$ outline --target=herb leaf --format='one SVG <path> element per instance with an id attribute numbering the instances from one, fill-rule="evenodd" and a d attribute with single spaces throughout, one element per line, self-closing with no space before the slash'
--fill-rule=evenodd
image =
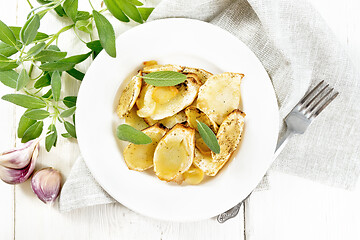
<path id="1" fill-rule="evenodd" d="M 0 20 L 0 40 L 7 44 L 15 46 L 16 44 L 16 38 L 12 30 L 4 23 Z"/>
<path id="2" fill-rule="evenodd" d="M 67 16 L 71 18 L 74 21 L 72 22 L 76 22 L 76 20 L 78 9 L 78 0 L 65 0 L 64 5 L 63 3 L 63 8 Z"/>
<path id="3" fill-rule="evenodd" d="M 17 67 L 18 67 L 18 65 L 15 61 L 8 58 L 2 55 L 0 55 L 0 71 L 4 71 L 11 70 Z"/>
<path id="4" fill-rule="evenodd" d="M 66 130 L 71 136 L 71 137 L 76 138 L 77 138 L 76 133 L 75 126 L 69 122 L 67 121 L 65 121 L 64 124 L 64 126 Z"/>
<path id="5" fill-rule="evenodd" d="M 174 86 L 181 83 L 185 81 L 187 77 L 183 74 L 178 72 L 170 71 L 156 71 L 158 72 L 154 72 L 144 75 L 146 76 L 141 76 L 145 81 L 147 83 L 154 86 Z"/>
<path id="6" fill-rule="evenodd" d="M 33 120 L 28 118 L 23 115 L 22 116 L 20 119 L 17 131 L 18 138 L 22 138 L 24 134 L 24 133 L 29 127 L 35 123 L 36 123 L 36 120 Z"/>
<path id="7" fill-rule="evenodd" d="M 86 46 L 92 50 L 93 52 L 93 58 L 95 59 L 96 57 L 103 49 L 99 40 L 97 40 L 90 42 L 86 43 Z"/>
<path id="8" fill-rule="evenodd" d="M 12 70 L 8 70 L 10 71 L 0 71 L 0 81 L 5 85 L 11 88 L 16 89 L 16 87 L 18 76 L 19 75 L 16 71 Z"/>
<path id="9" fill-rule="evenodd" d="M 20 90 L 28 84 L 30 80 L 28 75 L 26 71 L 27 70 L 23 68 L 20 73 L 17 80 L 16 89 L 18 91 Z"/>
<path id="10" fill-rule="evenodd" d="M 57 132 L 56 128 L 54 124 L 51 124 L 48 129 L 50 130 L 48 131 L 52 133 L 48 135 L 47 135 L 45 139 L 45 147 L 48 152 L 51 150 L 52 146 L 56 146 L 57 138 Z"/>
<path id="11" fill-rule="evenodd" d="M 98 12 L 94 10 L 93 9 L 93 14 L 95 22 L 98 32 L 100 40 L 100 42 L 102 46 L 108 54 L 112 57 L 116 57 L 115 35 L 115 33 L 113 27 L 109 21 L 102 15 Z"/>
<path id="12" fill-rule="evenodd" d="M 23 27 L 21 28 L 20 33 L 20 40 L 26 45 L 30 44 L 35 38 L 38 30 L 40 26 L 40 19 L 39 15 L 35 14 L 27 20 Z"/>
<path id="13" fill-rule="evenodd" d="M 12 56 L 14 54 L 18 52 L 18 51 L 14 46 L 6 44 L 7 43 L 1 42 L 0 43 L 0 54 L 4 55 L 6 57 Z"/>
<path id="14" fill-rule="evenodd" d="M 104 0 L 104 2 L 106 6 L 112 15 L 119 20 L 123 22 L 129 22 L 130 20 L 124 13 L 118 5 L 116 0 Z"/>
<path id="15" fill-rule="evenodd" d="M 121 1 L 117 1 L 117 4 L 124 13 L 129 17 L 136 22 L 141 23 L 143 23 L 143 20 L 138 9 L 137 9 L 135 5 L 126 0 L 119 0 Z"/>
<path id="16" fill-rule="evenodd" d="M 141 131 L 134 128 L 129 125 L 125 124 L 122 124 L 117 127 L 117 129 L 116 134 L 119 139 L 122 140 L 131 142 L 135 144 L 148 144 L 152 142 L 152 139 L 144 133 Z"/>
<path id="17" fill-rule="evenodd" d="M 49 117 L 50 113 L 48 111 L 40 109 L 31 109 L 33 110 L 26 111 L 24 114 L 24 116 L 30 119 L 37 120 L 42 120 L 48 117 Z"/>
<path id="18" fill-rule="evenodd" d="M 66 52 L 62 52 L 50 49 L 44 49 L 36 55 L 35 54 L 34 60 L 42 62 L 50 62 L 57 61 L 64 58 L 67 54 Z"/>
<path id="19" fill-rule="evenodd" d="M 197 127 L 200 134 L 205 143 L 213 152 L 217 154 L 220 153 L 220 147 L 215 134 L 214 133 L 206 124 L 196 120 L 197 124 Z"/>
<path id="20" fill-rule="evenodd" d="M 51 78 L 49 73 L 48 72 L 44 72 L 46 73 L 36 81 L 34 85 L 34 88 L 37 89 L 48 86 L 51 84 Z"/>
<path id="21" fill-rule="evenodd" d="M 137 9 L 139 10 L 139 11 L 143 20 L 146 21 L 154 9 L 155 8 L 146 8 L 142 7 Z"/>
<path id="22" fill-rule="evenodd" d="M 68 109 L 63 111 L 60 115 L 60 117 L 65 118 L 70 116 L 74 114 L 76 110 L 76 106 L 75 106 L 73 107 L 72 107 Z"/>
<path id="23" fill-rule="evenodd" d="M 21 142 L 24 143 L 30 141 L 30 140 L 38 138 L 41 134 L 43 129 L 43 121 L 38 121 L 32 125 L 25 131 Z"/>
<path id="24" fill-rule="evenodd" d="M 7 94 L 2 97 L 3 100 L 10 102 L 17 105 L 25 108 L 38 109 L 46 107 L 46 103 L 42 100 L 38 98 L 31 96 L 20 94 Z"/>
<path id="25" fill-rule="evenodd" d="M 12 26 L 8 27 L 11 29 L 15 36 L 17 40 L 20 40 L 20 35 L 21 27 Z M 50 36 L 46 34 L 41 32 L 37 32 L 36 36 L 34 40 L 35 41 L 37 40 L 41 40 Z"/>
<path id="26" fill-rule="evenodd" d="M 27 54 L 29 57 L 32 56 L 36 55 L 42 51 L 45 47 L 46 44 L 43 42 L 40 43 L 35 45 L 31 48 L 29 50 L 27 53 Z"/>
<path id="27" fill-rule="evenodd" d="M 66 71 L 66 72 L 71 76 L 78 80 L 82 81 L 85 75 L 85 74 L 81 72 L 74 68 Z"/>
<path id="28" fill-rule="evenodd" d="M 61 79 L 60 75 L 58 71 L 54 71 L 51 77 L 51 87 L 53 95 L 54 100 L 57 101 L 59 100 L 61 91 Z"/>
<path id="29" fill-rule="evenodd" d="M 63 101 L 64 105 L 68 107 L 69 108 L 76 106 L 77 97 L 75 96 L 68 96 L 64 98 Z"/>

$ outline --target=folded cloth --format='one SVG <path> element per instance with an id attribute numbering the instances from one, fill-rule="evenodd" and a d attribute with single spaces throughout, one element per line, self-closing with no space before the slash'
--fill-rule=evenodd
<path id="1" fill-rule="evenodd" d="M 181 17 L 197 19 L 212 23 L 230 32 L 244 42 L 258 57 L 269 74 L 276 93 L 280 110 L 281 121 L 305 93 L 307 89 L 322 80 L 331 84 L 340 94 L 318 117 L 308 129 L 305 134 L 293 137 L 270 169 L 299 176 L 334 186 L 349 189 L 353 188 L 357 180 L 360 169 L 360 130 L 360 106 L 358 102 L 360 95 L 360 78 L 346 53 L 322 18 L 306 0 L 293 1 L 283 0 L 196 0 L 163 0 L 155 9 L 149 20 L 173 17 Z M 78 160 L 63 188 L 60 199 L 60 210 L 66 210 L 113 201 L 95 182 L 82 160 Z M 281 123 L 282 132 L 285 128 Z"/>

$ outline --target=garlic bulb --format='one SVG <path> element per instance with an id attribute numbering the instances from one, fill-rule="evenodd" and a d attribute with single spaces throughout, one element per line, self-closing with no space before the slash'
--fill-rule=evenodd
<path id="1" fill-rule="evenodd" d="M 37 195 L 39 199 L 45 203 L 51 203 L 55 201 L 55 200 L 58 196 L 60 192 L 61 184 L 61 176 L 60 172 L 52 168 L 44 168 L 44 169 L 37 171 L 33 176 L 31 180 L 31 186 L 33 190 L 33 192 Z"/>
<path id="2" fill-rule="evenodd" d="M 0 155 L 0 178 L 5 182 L 11 184 L 16 184 L 24 182 L 28 179 L 34 170 L 36 161 L 38 157 L 39 153 L 39 140 L 37 139 L 28 142 L 24 144 L 18 148 L 8 151 L 4 152 Z"/>

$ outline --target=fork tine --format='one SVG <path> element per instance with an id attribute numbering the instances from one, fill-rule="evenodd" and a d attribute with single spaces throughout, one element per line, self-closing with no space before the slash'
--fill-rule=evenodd
<path id="1" fill-rule="evenodd" d="M 303 102 L 307 102 L 306 101 L 310 96 L 313 93 L 324 83 L 324 80 L 323 80 L 311 90 L 301 99 L 297 105 L 299 106 L 305 103 Z"/>
<path id="2" fill-rule="evenodd" d="M 318 116 L 333 100 L 339 95 L 339 92 L 337 92 L 327 100 L 317 111 L 310 116 L 310 118 L 314 118 Z"/>
<path id="3" fill-rule="evenodd" d="M 328 88 L 329 84 L 326 84 L 325 87 L 322 88 L 309 102 L 303 106 L 301 107 L 307 109 L 315 100 L 319 98 L 319 97 L 325 90 L 326 89 Z M 321 102 L 321 99 L 320 100 Z"/>
<path id="4" fill-rule="evenodd" d="M 312 113 L 321 102 L 326 99 L 326 98 L 334 89 L 335 88 L 331 88 L 328 92 L 327 90 L 327 94 L 326 92 L 325 95 L 321 97 L 322 98 L 318 100 L 310 109 L 310 111 L 308 108 L 307 112 L 310 113 Z"/>

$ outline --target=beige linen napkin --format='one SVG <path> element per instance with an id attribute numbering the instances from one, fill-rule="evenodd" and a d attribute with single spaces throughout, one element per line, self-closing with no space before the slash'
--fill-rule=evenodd
<path id="1" fill-rule="evenodd" d="M 244 42 L 258 57 L 267 71 L 272 81 L 279 104 L 281 121 L 309 88 L 321 80 L 325 80 L 337 89 L 341 93 L 315 121 L 308 129 L 305 134 L 293 137 L 274 163 L 270 170 L 296 175 L 333 186 L 349 189 L 353 188 L 358 178 L 360 167 L 360 106 L 359 102 L 360 94 L 360 79 L 348 56 L 328 27 L 320 16 L 308 2 L 304 0 L 293 1 L 283 0 L 198 0 L 163 0 L 150 16 L 150 20 L 172 17 L 181 17 L 197 19 L 212 23 L 230 32 Z M 115 202 L 112 198 L 98 186 L 80 157 L 75 164 L 70 175 L 63 187 L 60 199 L 60 210 L 64 211 L 86 206 Z M 281 129 L 285 130 L 282 124 Z"/>

